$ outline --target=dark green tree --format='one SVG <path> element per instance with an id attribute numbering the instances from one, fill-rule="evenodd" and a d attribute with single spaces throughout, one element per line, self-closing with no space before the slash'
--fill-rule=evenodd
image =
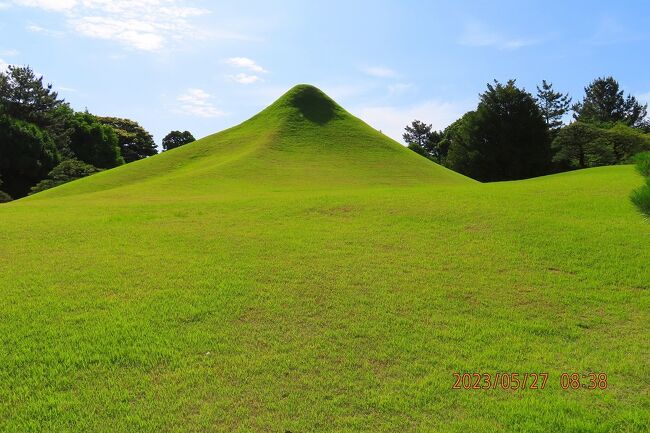
<path id="1" fill-rule="evenodd" d="M 628 126 L 622 123 L 618 123 L 608 128 L 603 131 L 604 136 L 612 143 L 612 150 L 616 159 L 615 164 L 624 164 L 631 163 L 634 157 L 638 152 L 650 151 L 650 135 L 639 129 Z"/>
<path id="2" fill-rule="evenodd" d="M 614 123 L 621 122 L 633 127 L 640 127 L 644 124 L 647 113 L 647 104 L 641 105 L 634 97 L 628 94 L 625 98 L 624 93 L 620 88 L 619 83 L 611 76 L 610 77 L 598 78 L 591 83 L 585 89 L 585 98 L 580 102 L 573 105 L 575 119 L 583 122 L 598 123 Z"/>
<path id="3" fill-rule="evenodd" d="M 428 125 L 418 120 L 414 120 L 411 124 L 406 126 L 403 138 L 409 148 L 419 154 L 432 160 L 440 162 L 443 157 L 445 156 L 446 152 L 443 152 L 439 145 L 442 138 L 442 133 L 432 129 L 432 125 Z"/>
<path id="4" fill-rule="evenodd" d="M 3 203 L 11 201 L 12 199 L 10 195 L 1 190 L 0 191 L 0 203 Z M 2 186 L 2 179 L 0 175 L 0 189 Z"/>
<path id="5" fill-rule="evenodd" d="M 182 131 L 184 132 L 174 130 L 165 136 L 162 141 L 162 146 L 165 151 L 182 146 L 195 141 L 194 136 L 188 131 Z"/>
<path id="6" fill-rule="evenodd" d="M 77 179 L 82 178 L 101 171 L 101 170 L 87 163 L 74 159 L 69 159 L 62 162 L 49 172 L 47 177 L 31 188 L 30 195 Z"/>
<path id="7" fill-rule="evenodd" d="M 405 132 L 403 136 L 404 141 L 408 144 L 414 143 L 418 145 L 422 148 L 424 148 L 430 139 L 430 136 L 432 132 L 432 125 L 428 125 L 418 120 L 414 120 L 411 124 L 405 127 Z"/>
<path id="8" fill-rule="evenodd" d="M 571 99 L 568 94 L 563 94 L 554 90 L 552 84 L 547 82 L 547 81 L 543 79 L 541 87 L 537 85 L 537 96 L 536 100 L 539 108 L 544 118 L 549 130 L 555 130 L 559 128 L 563 125 L 562 117 L 569 111 L 570 107 Z"/>
<path id="9" fill-rule="evenodd" d="M 418 144 L 414 142 L 407 145 L 407 148 L 422 156 L 426 158 L 430 158 L 430 156 L 427 151 L 423 147 Z"/>
<path id="10" fill-rule="evenodd" d="M 448 144 L 449 150 L 445 163 L 449 168 L 481 181 L 514 180 L 542 175 L 548 172 L 551 158 L 547 125 L 532 95 L 515 85 L 515 80 L 510 80 L 505 85 L 495 81 L 494 85 L 488 84 L 487 91 L 480 95 L 480 101 L 476 111 L 468 113 L 446 130 L 444 143 Z"/>
<path id="11" fill-rule="evenodd" d="M 5 72 L 0 72 L 0 105 L 4 113 L 14 118 L 36 125 L 47 133 L 54 141 L 59 150 L 65 149 L 68 143 L 69 131 L 67 127 L 67 123 L 73 112 L 64 100 L 58 98 L 58 93 L 52 90 L 52 84 L 43 84 L 43 76 L 37 76 L 29 66 L 16 66 L 10 65 Z"/>
<path id="12" fill-rule="evenodd" d="M 152 135 L 136 122 L 128 119 L 109 117 L 99 117 L 100 122 L 113 128 L 117 135 L 122 157 L 126 163 L 145 158 L 157 154 L 157 149 L 154 141 Z"/>
<path id="13" fill-rule="evenodd" d="M 88 164 L 101 168 L 111 168 L 125 163 L 120 153 L 119 145 L 117 135 L 112 127 L 106 125 L 100 122 L 96 116 L 87 112 L 85 113 L 75 113 L 71 123 L 72 134 L 70 140 L 70 149 L 76 158 Z"/>
<path id="14" fill-rule="evenodd" d="M 31 187 L 43 178 L 59 161 L 59 156 L 55 145 L 51 137 L 39 127 L 31 123 L 0 114 L 0 170 L 4 181 L 3 190 L 15 198 L 22 197 L 26 195 Z"/>
<path id="15" fill-rule="evenodd" d="M 604 128 L 592 123 L 580 122 L 574 122 L 560 130 L 552 143 L 552 147 L 555 152 L 553 159 L 555 163 L 560 164 L 560 169 L 576 169 L 606 165 L 620 164 L 629 162 L 634 155 L 645 150 L 650 150 L 650 136 L 637 129 L 633 128 L 622 123 L 618 123 L 612 127 Z"/>

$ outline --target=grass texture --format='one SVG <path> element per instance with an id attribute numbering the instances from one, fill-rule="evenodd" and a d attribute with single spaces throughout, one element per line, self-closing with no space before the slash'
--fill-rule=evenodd
<path id="1" fill-rule="evenodd" d="M 642 179 L 631 166 L 603 167 L 515 182 L 480 184 L 429 162 L 359 121 L 314 87 L 297 86 L 271 106 L 243 124 L 163 154 L 91 176 L 0 207 L 0 432 L 551 432 L 647 432 L 650 428 L 650 292 L 650 227 L 627 198 Z M 453 372 L 549 372 L 549 380 L 544 390 L 454 390 Z M 563 372 L 606 372 L 607 390 L 562 390 L 559 380 Z"/>

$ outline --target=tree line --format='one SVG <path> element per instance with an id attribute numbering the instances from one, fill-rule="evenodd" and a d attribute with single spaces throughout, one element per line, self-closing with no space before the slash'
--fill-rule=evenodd
<path id="1" fill-rule="evenodd" d="M 647 117 L 647 104 L 642 105 L 631 95 L 625 96 L 617 81 L 610 76 L 596 79 L 587 86 L 582 100 L 574 104 L 568 94 L 557 92 L 551 83 L 544 80 L 534 95 L 517 86 L 514 79 L 504 84 L 495 80 L 480 97 L 477 108 L 467 113 L 442 131 L 434 131 L 431 125 L 416 120 L 406 127 L 403 137 L 410 149 L 453 170 L 480 181 L 515 180 L 575 169 L 630 162 L 635 154 L 650 149 L 650 122 Z M 573 111 L 573 122 L 565 124 L 563 119 Z"/>
<path id="2" fill-rule="evenodd" d="M 29 66 L 8 66 L 5 72 L 0 72 L 0 202 L 7 201 L 50 188 L 94 173 L 155 155 L 158 151 L 152 135 L 137 122 L 129 119 L 93 115 L 87 111 L 76 113 L 64 99 L 60 99 L 52 84 L 44 84 L 42 76 L 37 76 Z M 194 137 L 187 131 L 172 131 L 162 140 L 163 150 L 168 150 L 194 141 Z"/>

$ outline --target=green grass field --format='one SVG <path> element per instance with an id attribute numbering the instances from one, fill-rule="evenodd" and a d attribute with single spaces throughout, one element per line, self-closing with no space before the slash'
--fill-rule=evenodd
<path id="1" fill-rule="evenodd" d="M 647 432 L 650 428 L 650 227 L 627 197 L 644 182 L 631 166 L 604 167 L 515 182 L 480 184 L 429 162 L 354 118 L 313 87 L 298 86 L 248 122 L 189 145 L 0 206 L 0 432 Z M 454 372 L 507 372 L 549 372 L 545 390 L 452 390 Z M 605 372 L 608 376 L 607 390 L 562 390 L 559 380 L 562 372 Z"/>

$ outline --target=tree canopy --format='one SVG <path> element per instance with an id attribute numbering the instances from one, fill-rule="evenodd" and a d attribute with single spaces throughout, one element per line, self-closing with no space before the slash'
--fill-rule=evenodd
<path id="1" fill-rule="evenodd" d="M 432 129 L 432 124 L 428 125 L 418 120 L 414 120 L 411 124 L 406 126 L 403 136 L 403 140 L 407 143 L 408 148 L 425 157 L 440 162 L 446 155 L 446 148 L 442 149 L 439 145 L 442 138 L 442 133 Z"/>
<path id="2" fill-rule="evenodd" d="M 42 76 L 38 75 L 28 66 L 8 66 L 5 71 L 0 71 L 0 170 L 4 177 L 4 190 L 14 197 L 25 196 L 30 188 L 45 177 L 61 160 L 76 159 L 100 168 L 110 168 L 128 161 L 140 159 L 157 153 L 153 137 L 135 121 L 111 117 L 98 118 L 89 113 L 76 113 L 53 89 L 52 84 L 45 84 Z"/>
<path id="3" fill-rule="evenodd" d="M 75 157 L 82 161 L 100 168 L 110 168 L 125 163 L 121 155 L 118 143 L 117 135 L 112 128 L 101 123 L 97 117 L 87 112 L 83 113 L 75 113 L 70 123 L 72 131 L 70 147 Z"/>
<path id="4" fill-rule="evenodd" d="M 540 109 L 542 115 L 547 125 L 550 130 L 555 130 L 561 127 L 563 123 L 562 119 L 565 114 L 569 112 L 571 100 L 568 94 L 563 94 L 554 90 L 552 84 L 543 79 L 541 87 L 537 86 L 537 96 L 536 100 Z"/>
<path id="5" fill-rule="evenodd" d="M 165 151 L 182 146 L 195 141 L 194 136 L 188 131 L 182 131 L 184 132 L 174 130 L 165 136 L 162 141 L 162 146 Z"/>
<path id="6" fill-rule="evenodd" d="M 583 100 L 572 107 L 575 112 L 574 117 L 578 121 L 594 123 L 614 123 L 621 122 L 633 127 L 639 127 L 643 125 L 647 114 L 647 104 L 641 105 L 634 96 L 629 95 L 625 96 L 618 83 L 612 76 L 596 79 L 585 88 L 585 95 Z"/>
<path id="7" fill-rule="evenodd" d="M 141 159 L 157 154 L 157 148 L 151 134 L 144 129 L 139 123 L 129 119 L 110 117 L 97 117 L 100 122 L 113 128 L 116 132 L 122 157 L 126 163 L 132 162 Z"/>
<path id="8" fill-rule="evenodd" d="M 49 172 L 46 178 L 40 181 L 38 184 L 31 188 L 31 194 L 45 190 L 98 172 L 101 170 L 92 165 L 83 162 L 75 159 L 69 159 L 62 162 Z"/>
<path id="9" fill-rule="evenodd" d="M 100 168 L 110 168 L 125 163 L 121 156 L 115 131 L 110 127 L 100 123 L 97 117 L 87 112 L 83 113 L 75 113 L 70 124 L 72 130 L 70 147 L 73 153 L 74 157 L 82 161 Z"/>
<path id="10" fill-rule="evenodd" d="M 445 133 L 449 146 L 449 151 L 445 163 L 449 168 L 481 181 L 513 180 L 541 175 L 547 171 L 550 160 L 550 149 L 547 133 L 548 129 L 544 118 L 531 94 L 517 87 L 513 79 L 504 84 L 495 81 L 494 85 L 488 83 L 487 91 L 482 94 L 476 111 L 468 113 L 448 128 Z"/>
<path id="11" fill-rule="evenodd" d="M 69 106 L 63 99 L 59 99 L 57 92 L 52 90 L 52 84 L 44 84 L 42 76 L 37 76 L 29 66 L 19 66 L 9 65 L 5 72 L 0 72 L 0 107 L 5 114 L 14 118 L 33 124 L 42 129 L 51 137 L 60 153 L 64 153 L 69 143 L 69 131 L 67 124 L 73 112 Z"/>
<path id="12" fill-rule="evenodd" d="M 646 150 L 650 150 L 650 135 L 621 123 L 609 128 L 603 128 L 591 123 L 577 121 L 561 129 L 551 146 L 555 152 L 553 161 L 561 164 L 563 169 L 575 169 L 623 163 L 627 162 L 637 153 Z"/>
<path id="13" fill-rule="evenodd" d="M 31 186 L 38 182 L 58 163 L 60 158 L 53 140 L 49 134 L 31 123 L 11 117 L 5 114 L 0 114 L 0 172 L 3 176 L 4 181 L 3 190 L 13 197 L 21 197 L 27 194 Z"/>

